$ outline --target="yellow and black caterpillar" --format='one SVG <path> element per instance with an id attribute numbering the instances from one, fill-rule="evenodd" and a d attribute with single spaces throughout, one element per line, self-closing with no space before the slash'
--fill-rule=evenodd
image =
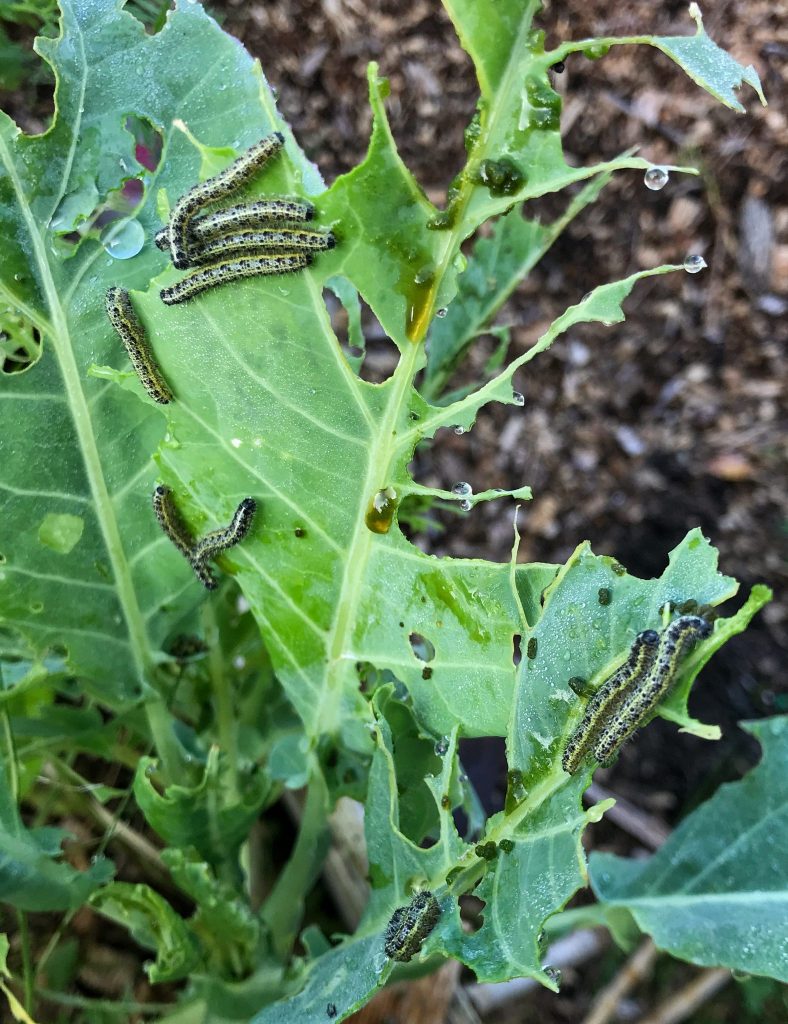
<path id="1" fill-rule="evenodd" d="M 562 757 L 562 768 L 573 775 L 589 752 L 603 765 L 610 764 L 625 741 L 649 718 L 675 681 L 680 663 L 687 652 L 697 641 L 710 635 L 713 626 L 704 617 L 684 614 L 672 622 L 660 634 L 653 630 L 643 631 L 636 637 L 626 661 L 602 686 L 590 700 L 581 721 L 567 744 Z"/>
<path id="2" fill-rule="evenodd" d="M 210 533 L 197 542 L 183 520 L 173 500 L 171 488 L 159 484 L 153 492 L 153 506 L 156 517 L 163 531 L 191 566 L 197 577 L 206 589 L 215 590 L 218 584 L 208 564 L 209 560 L 228 548 L 240 542 L 248 532 L 257 507 L 256 501 L 250 497 L 244 498 L 237 507 L 229 526 Z"/>
<path id="3" fill-rule="evenodd" d="M 283 148 L 284 136 L 276 132 L 257 142 L 223 171 L 192 188 L 175 203 L 167 225 L 155 237 L 156 246 L 170 253 L 175 268 L 204 267 L 160 292 L 163 303 L 170 305 L 186 301 L 210 288 L 248 277 L 291 273 L 307 268 L 316 253 L 333 248 L 336 241 L 331 233 L 305 229 L 304 225 L 314 217 L 314 207 L 306 202 L 284 198 L 259 200 L 205 213 L 206 208 L 222 201 L 245 184 Z"/>

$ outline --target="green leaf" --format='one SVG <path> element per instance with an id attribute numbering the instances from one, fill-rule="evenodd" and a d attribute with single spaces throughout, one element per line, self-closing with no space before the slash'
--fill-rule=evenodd
<path id="1" fill-rule="evenodd" d="M 92 363 L 127 367 L 125 356 L 103 310 L 107 286 L 144 287 L 166 262 L 151 241 L 159 222 L 154 203 L 159 187 L 177 197 L 194 178 L 198 164 L 196 150 L 172 121 L 185 116 L 204 138 L 228 143 L 226 111 L 214 99 L 228 81 L 233 83 L 233 116 L 249 141 L 267 129 L 250 57 L 206 16 L 200 5 L 182 2 L 161 32 L 149 36 L 141 23 L 112 0 L 88 4 L 62 0 L 62 36 L 37 41 L 37 49 L 53 68 L 57 81 L 55 120 L 47 133 L 27 138 L 4 114 L 0 120 L 0 228 L 5 239 L 0 298 L 43 337 L 40 360 L 24 371 L 3 375 L 0 402 L 5 457 L 0 471 L 5 524 L 1 541 L 0 620 L 12 628 L 2 646 L 10 650 L 27 644 L 35 660 L 65 648 L 69 667 L 102 702 L 123 705 L 151 681 L 160 643 L 176 621 L 203 596 L 188 567 L 162 534 L 151 514 L 150 499 L 156 473 L 149 456 L 165 434 L 165 416 L 135 387 L 125 391 L 87 375 Z M 148 243 L 130 260 L 113 259 L 99 240 L 95 215 L 120 206 L 127 219 L 117 222 L 120 232 L 141 229 Z M 153 173 L 137 162 L 129 116 L 162 135 L 166 157 Z M 122 207 L 119 190 L 127 179 L 141 180 L 145 192 L 140 207 Z"/>
<path id="2" fill-rule="evenodd" d="M 641 580 L 628 574 L 612 558 L 592 555 L 588 544 L 581 545 L 544 594 L 544 610 L 536 626 L 523 636 L 523 650 L 532 652 L 521 661 L 519 686 L 508 738 L 509 767 L 523 773 L 526 790 L 546 772 L 557 781 L 566 777 L 559 766 L 563 749 L 582 716 L 584 704 L 567 685 L 569 679 L 576 676 L 594 683 L 603 681 L 626 656 L 636 634 L 647 628 L 662 629 L 661 611 L 666 604 L 680 605 L 689 600 L 715 606 L 736 593 L 736 581 L 717 572 L 717 553 L 696 528 L 670 554 L 667 568 L 659 579 Z M 687 687 L 671 702 L 675 719 L 693 732 L 697 727 L 686 711 Z M 715 641 L 713 637 L 698 645 L 698 652 Z M 588 775 L 589 768 L 577 774 Z"/>
<path id="3" fill-rule="evenodd" d="M 743 113 L 744 109 L 734 93 L 745 81 L 757 92 L 762 104 L 766 104 L 759 77 L 752 64 L 745 68 L 712 41 L 705 32 L 699 7 L 695 2 L 689 5 L 690 14 L 697 24 L 696 35 L 689 37 L 654 37 L 653 44 L 669 56 L 698 84 L 725 105 Z"/>
<path id="4" fill-rule="evenodd" d="M 270 782 L 264 773 L 254 770 L 241 780 L 241 792 L 235 791 L 232 778 L 225 761 L 220 756 L 218 748 L 214 746 L 210 749 L 201 780 L 192 786 L 172 784 L 161 793 L 154 784 L 153 777 L 156 767 L 155 759 L 145 757 L 140 760 L 133 782 L 134 796 L 147 821 L 168 845 L 181 848 L 194 847 L 211 866 L 234 863 L 240 846 L 270 793 Z"/>
<path id="5" fill-rule="evenodd" d="M 152 983 L 176 980 L 185 977 L 195 970 L 200 960 L 199 945 L 187 926 L 165 899 L 147 885 L 114 882 L 95 893 L 90 899 L 90 904 L 96 911 L 128 929 L 136 941 L 146 948 L 157 951 L 155 963 L 145 965 L 147 973 Z"/>
<path id="6" fill-rule="evenodd" d="M 745 110 L 733 91 L 746 82 L 755 90 L 762 104 L 766 104 L 759 77 L 753 66 L 744 67 L 709 38 L 703 26 L 701 11 L 697 3 L 689 3 L 689 13 L 696 23 L 696 33 L 692 36 L 657 36 L 645 35 L 619 38 L 613 37 L 564 44 L 553 51 L 553 60 L 560 60 L 571 52 L 582 51 L 594 58 L 605 54 L 611 45 L 643 44 L 652 46 L 662 51 L 687 73 L 690 78 L 726 106 L 740 112 Z"/>
<path id="7" fill-rule="evenodd" d="M 198 937 L 205 951 L 209 972 L 225 978 L 244 978 L 251 972 L 260 939 L 260 923 L 244 900 L 240 899 L 232 887 L 217 879 L 210 865 L 184 850 L 171 849 L 162 850 L 162 858 L 177 885 L 195 901 L 198 909 L 189 922 L 190 928 Z"/>
<path id="8" fill-rule="evenodd" d="M 755 975 L 766 975 L 788 983 L 788 962 L 785 951 L 788 910 L 788 867 L 784 853 L 788 842 L 788 782 L 785 767 L 788 756 L 788 715 L 744 725 L 760 741 L 763 749 L 762 761 L 743 779 L 723 786 L 707 801 L 685 819 L 659 851 L 646 860 L 629 861 L 609 854 L 592 853 L 590 865 L 591 884 L 607 913 L 628 911 L 642 931 L 652 936 L 657 946 L 686 961 L 705 966 L 722 966 Z"/>

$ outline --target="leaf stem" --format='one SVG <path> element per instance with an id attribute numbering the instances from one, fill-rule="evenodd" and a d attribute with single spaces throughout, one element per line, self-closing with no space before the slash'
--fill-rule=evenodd
<path id="1" fill-rule="evenodd" d="M 17 916 L 21 945 L 23 978 L 24 994 L 24 1008 L 28 1014 L 32 1014 L 34 996 L 32 962 L 28 918 L 24 911 L 17 909 Z"/>
<path id="2" fill-rule="evenodd" d="M 226 672 L 222 656 L 220 632 L 218 626 L 214 607 L 211 601 L 205 601 L 202 607 L 201 614 L 206 643 L 209 649 L 208 665 L 215 703 L 219 744 L 228 759 L 229 767 L 229 803 L 235 803 L 239 797 L 238 772 L 237 724 L 233 710 L 232 688 Z"/>

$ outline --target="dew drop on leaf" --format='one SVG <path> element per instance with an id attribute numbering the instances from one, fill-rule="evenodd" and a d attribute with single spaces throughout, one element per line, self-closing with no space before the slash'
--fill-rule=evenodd
<path id="1" fill-rule="evenodd" d="M 473 493 L 471 485 L 467 482 L 461 481 L 452 486 L 452 493 L 458 496 L 466 497 Z"/>
<path id="2" fill-rule="evenodd" d="M 440 307 L 436 312 L 436 316 L 442 319 L 446 317 L 448 313 L 448 309 L 445 307 Z"/>
<path id="3" fill-rule="evenodd" d="M 471 510 L 472 504 L 470 500 L 464 498 L 459 504 L 460 510 L 467 512 Z"/>
<path id="4" fill-rule="evenodd" d="M 397 507 L 397 494 L 393 488 L 388 487 L 377 492 L 370 503 L 365 518 L 365 524 L 372 532 L 383 534 L 388 533 Z"/>
<path id="5" fill-rule="evenodd" d="M 523 394 L 517 391 L 513 391 L 512 395 L 513 403 L 518 406 L 524 406 L 525 400 Z"/>
<path id="6" fill-rule="evenodd" d="M 108 254 L 114 258 L 121 260 L 130 258 L 137 255 L 141 251 L 145 238 L 144 230 L 138 220 L 130 220 L 118 228 L 116 221 L 106 226 L 100 236 L 101 243 Z"/>
<path id="7" fill-rule="evenodd" d="M 449 737 L 444 736 L 435 743 L 434 749 L 436 756 L 444 756 L 447 752 L 449 748 Z"/>
<path id="8" fill-rule="evenodd" d="M 703 257 L 699 255 L 688 255 L 683 262 L 683 266 L 686 272 L 691 274 L 695 274 L 707 267 L 707 263 Z"/>
<path id="9" fill-rule="evenodd" d="M 669 172 L 663 167 L 655 166 L 648 169 L 645 173 L 644 178 L 644 182 L 647 188 L 654 191 L 658 191 L 665 187 L 669 179 Z"/>
<path id="10" fill-rule="evenodd" d="M 455 435 L 462 436 L 467 430 L 462 426 L 458 425 L 453 428 Z"/>

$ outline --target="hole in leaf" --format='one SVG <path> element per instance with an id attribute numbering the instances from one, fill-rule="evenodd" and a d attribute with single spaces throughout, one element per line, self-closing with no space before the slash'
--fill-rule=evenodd
<path id="1" fill-rule="evenodd" d="M 473 934 L 481 928 L 484 921 L 484 909 L 486 905 L 484 901 L 475 896 L 470 893 L 466 893 L 459 896 L 458 901 L 462 920 L 467 927 L 467 933 Z"/>
<path id="2" fill-rule="evenodd" d="M 433 660 L 436 652 L 433 644 L 419 633 L 413 632 L 409 634 L 409 639 L 414 655 L 420 660 L 424 662 L 429 662 Z"/>
<path id="3" fill-rule="evenodd" d="M 0 372 L 8 375 L 23 371 L 38 358 L 40 351 L 40 333 L 26 318 L 9 309 L 0 312 Z"/>
<path id="4" fill-rule="evenodd" d="M 127 0 L 125 8 L 135 19 L 142 23 L 148 33 L 152 35 L 159 33 L 166 23 L 167 14 L 173 5 L 170 0 Z"/>
<path id="5" fill-rule="evenodd" d="M 125 121 L 125 128 L 134 139 L 136 161 L 148 171 L 154 171 L 160 163 L 163 144 L 163 137 L 161 131 L 154 126 L 148 119 L 134 114 L 128 114 Z"/>

